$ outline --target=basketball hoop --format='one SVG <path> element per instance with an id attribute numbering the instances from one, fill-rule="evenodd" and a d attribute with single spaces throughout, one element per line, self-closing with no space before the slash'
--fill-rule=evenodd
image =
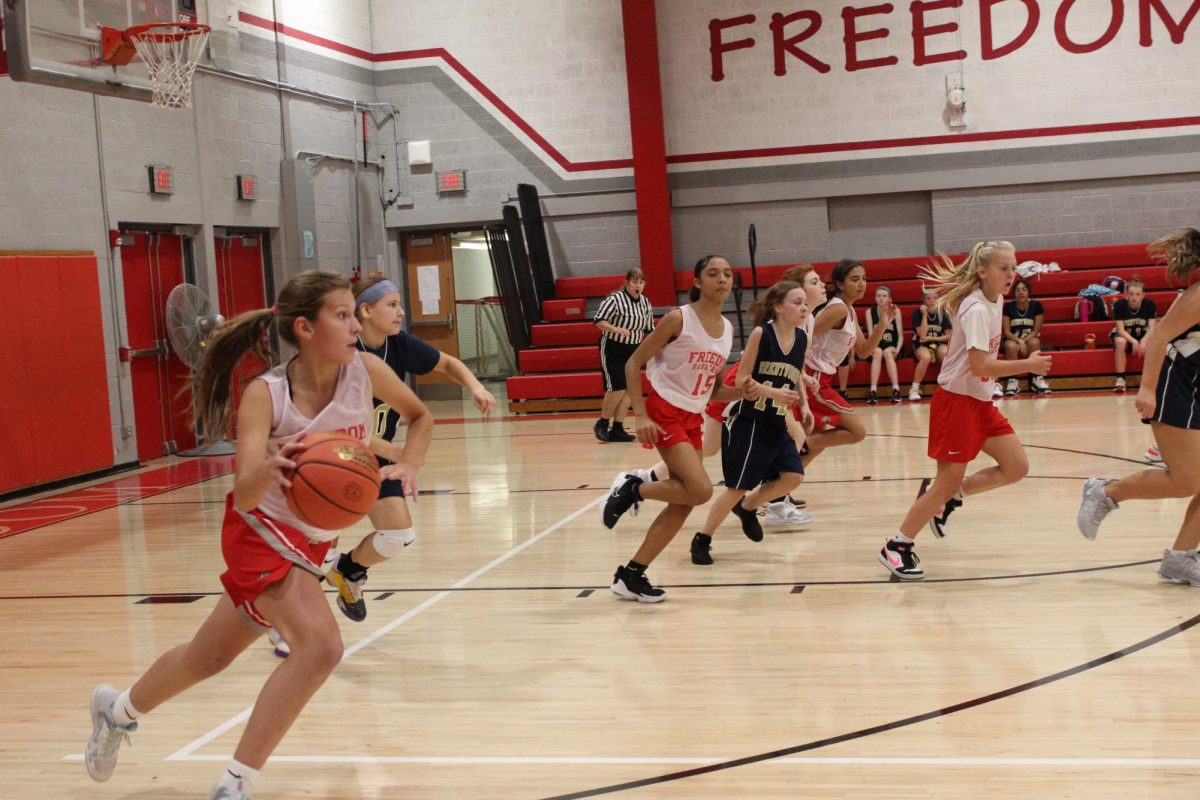
<path id="1" fill-rule="evenodd" d="M 207 25 L 185 22 L 139 24 L 122 31 L 106 28 L 102 30 L 103 61 L 116 66 L 128 64 L 135 54 L 144 62 L 153 86 L 152 105 L 165 108 L 190 108 L 192 103 L 192 80 L 197 64 L 206 44 L 211 29 Z"/>

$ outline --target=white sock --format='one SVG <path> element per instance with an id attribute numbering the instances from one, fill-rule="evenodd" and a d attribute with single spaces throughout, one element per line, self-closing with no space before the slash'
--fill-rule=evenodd
<path id="1" fill-rule="evenodd" d="M 341 554 L 332 546 L 327 552 L 321 567 L 322 574 L 327 573 L 336 563 L 340 557 Z"/>
<path id="2" fill-rule="evenodd" d="M 259 770 L 251 768 L 235 759 L 230 759 L 225 772 L 220 781 L 232 789 L 239 789 L 247 795 L 252 794 L 255 783 L 259 775 Z"/>
<path id="3" fill-rule="evenodd" d="M 906 536 L 899 532 L 893 535 L 892 541 L 901 544 L 914 544 L 914 540 Z"/>
<path id="4" fill-rule="evenodd" d="M 961 502 L 965 500 L 965 496 L 963 492 L 961 487 L 954 493 L 953 499 L 957 500 Z"/>
<path id="5" fill-rule="evenodd" d="M 134 707 L 130 701 L 130 690 L 126 689 L 114 702 L 113 713 L 114 722 L 121 727 L 127 727 L 135 722 L 142 714 Z"/>

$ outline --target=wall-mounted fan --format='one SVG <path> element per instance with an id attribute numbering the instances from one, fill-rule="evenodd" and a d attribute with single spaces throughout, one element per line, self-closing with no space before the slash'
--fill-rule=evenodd
<path id="1" fill-rule="evenodd" d="M 171 348 L 188 367 L 194 369 L 201 363 L 205 349 L 217 330 L 224 322 L 224 317 L 215 312 L 207 295 L 194 284 L 183 283 L 174 287 L 169 294 L 166 303 L 166 327 Z M 183 456 L 203 456 L 228 455 L 235 452 L 235 445 L 225 440 L 220 440 L 177 454 Z"/>

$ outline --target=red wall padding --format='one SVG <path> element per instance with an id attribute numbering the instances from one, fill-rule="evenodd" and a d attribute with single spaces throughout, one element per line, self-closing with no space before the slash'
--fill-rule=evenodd
<path id="1" fill-rule="evenodd" d="M 113 466 L 113 449 L 97 264 L 95 255 L 0 254 L 0 288 L 11 311 L 0 316 L 0 439 L 4 444 L 4 456 L 0 461 L 0 492 L 86 473 Z"/>

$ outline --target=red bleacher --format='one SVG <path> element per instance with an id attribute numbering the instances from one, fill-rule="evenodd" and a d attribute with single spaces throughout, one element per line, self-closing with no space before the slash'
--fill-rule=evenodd
<path id="1" fill-rule="evenodd" d="M 1054 369 L 1050 382 L 1067 377 L 1105 376 L 1112 372 L 1111 321 L 1075 322 L 1074 313 L 1080 289 L 1114 275 L 1128 280 L 1136 275 L 1146 284 L 1147 297 L 1156 303 L 1160 317 L 1178 296 L 1166 277 L 1165 267 L 1150 264 L 1144 243 L 1117 246 L 1018 251 L 1020 261 L 1057 262 L 1063 271 L 1037 275 L 1029 279 L 1035 296 L 1046 309 L 1041 341 L 1054 352 Z M 559 398 L 600 398 L 603 389 L 596 343 L 600 333 L 586 313 L 586 299 L 606 296 L 621 285 L 621 275 L 556 279 L 557 300 L 545 301 L 543 308 L 544 323 L 532 326 L 532 348 L 519 353 L 519 368 L 523 374 L 508 379 L 510 402 Z M 871 292 L 879 283 L 887 283 L 902 314 L 909 342 L 912 313 L 921 302 L 921 282 L 916 276 L 920 266 L 930 263 L 928 256 L 865 260 Z M 760 288 L 775 282 L 790 265 L 771 265 L 756 269 Z M 869 383 L 869 361 L 857 363 L 849 381 L 853 387 Z M 676 291 L 685 292 L 692 284 L 691 270 L 676 271 Z M 901 383 L 910 383 L 914 362 L 910 357 L 899 361 Z M 857 307 L 860 319 L 864 319 L 873 299 L 870 294 Z M 827 275 L 835 262 L 814 263 L 822 275 Z M 746 285 L 751 284 L 749 267 L 737 267 Z M 1095 335 L 1095 350 L 1084 349 L 1085 336 Z M 936 380 L 936 365 L 926 374 L 926 383 Z"/>

